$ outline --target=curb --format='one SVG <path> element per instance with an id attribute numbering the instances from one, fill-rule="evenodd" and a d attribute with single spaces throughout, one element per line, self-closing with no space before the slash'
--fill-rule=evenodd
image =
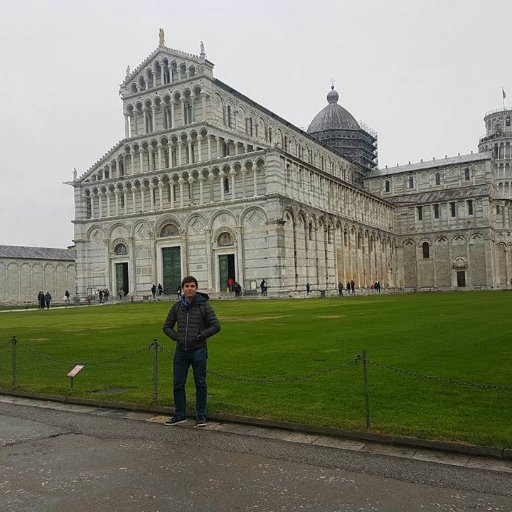
<path id="1" fill-rule="evenodd" d="M 300 433 L 369 442 L 399 447 L 413 447 L 474 456 L 491 457 L 506 460 L 512 460 L 512 448 L 499 448 L 448 441 L 442 441 L 389 434 L 323 427 L 315 427 L 310 425 L 257 418 L 225 414 L 209 415 L 212 421 L 270 428 Z M 146 412 L 167 415 L 171 415 L 174 411 L 172 407 L 158 406 L 151 406 L 118 402 L 106 402 L 83 398 L 77 398 L 7 390 L 0 388 L 0 394 L 10 396 L 77 405 L 87 405 L 99 408 L 125 410 L 133 412 Z"/>

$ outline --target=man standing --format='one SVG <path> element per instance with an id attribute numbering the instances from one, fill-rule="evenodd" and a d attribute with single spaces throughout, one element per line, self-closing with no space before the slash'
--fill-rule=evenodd
<path id="1" fill-rule="evenodd" d="M 173 306 L 169 312 L 162 331 L 170 338 L 176 342 L 173 365 L 173 387 L 175 410 L 175 414 L 164 423 L 168 425 L 175 425 L 186 421 L 186 404 L 185 385 L 189 368 L 192 365 L 196 392 L 196 426 L 201 427 L 206 425 L 207 386 L 206 381 L 207 355 L 207 339 L 220 331 L 220 326 L 213 309 L 208 301 L 209 297 L 203 293 L 198 293 L 198 282 L 194 276 L 186 276 L 181 283 L 182 296 Z"/>

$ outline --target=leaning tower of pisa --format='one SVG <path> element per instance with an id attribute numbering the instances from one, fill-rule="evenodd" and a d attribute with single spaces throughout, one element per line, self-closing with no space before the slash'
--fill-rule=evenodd
<path id="1" fill-rule="evenodd" d="M 496 164 L 497 171 L 496 184 L 500 199 L 512 198 L 512 154 L 511 150 L 512 138 L 512 109 L 508 108 L 504 107 L 490 112 L 485 115 L 484 120 L 486 128 L 486 134 L 480 138 L 479 145 L 479 152 L 487 151 L 492 152 L 493 158 Z"/>

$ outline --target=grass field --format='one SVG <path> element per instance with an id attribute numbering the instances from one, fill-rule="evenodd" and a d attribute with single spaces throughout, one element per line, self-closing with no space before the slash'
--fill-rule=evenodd
<path id="1" fill-rule="evenodd" d="M 342 299 L 248 300 L 213 302 L 223 330 L 209 342 L 209 413 L 227 413 L 342 428 L 365 429 L 363 365 L 350 363 L 365 349 L 369 360 L 369 383 L 372 430 L 429 438 L 464 441 L 503 448 L 512 446 L 512 324 L 510 317 L 512 292 L 464 292 L 350 297 Z M 17 383 L 20 390 L 147 404 L 152 404 L 153 353 L 147 348 L 155 337 L 165 348 L 159 354 L 159 404 L 172 405 L 170 381 L 173 343 L 162 334 L 161 328 L 170 304 L 157 302 L 41 311 L 24 311 L 0 314 L 0 386 L 9 390 L 11 383 L 11 336 L 17 336 Z M 75 379 L 73 392 L 66 374 L 74 365 L 81 362 L 87 366 Z M 189 406 L 193 406 L 194 393 L 190 376 L 188 390 Z M 398 368 L 432 378 L 422 378 L 388 368 Z M 493 384 L 504 388 L 475 386 L 471 383 Z M 471 385 L 446 382 L 442 379 L 467 382 Z"/>

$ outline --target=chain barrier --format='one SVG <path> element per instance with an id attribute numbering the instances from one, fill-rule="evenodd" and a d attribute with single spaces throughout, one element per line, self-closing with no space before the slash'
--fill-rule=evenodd
<path id="1" fill-rule="evenodd" d="M 113 364 L 126 360 L 132 357 L 148 350 L 148 347 L 145 347 L 132 352 L 110 360 L 96 361 L 87 362 L 82 360 L 80 363 L 89 367 L 93 366 L 97 366 Z M 77 364 L 76 360 L 72 361 L 57 357 L 48 355 L 33 349 L 24 343 L 18 340 L 18 346 L 22 347 L 29 352 L 38 356 L 54 362 L 59 363 L 70 365 L 74 365 Z"/>
<path id="2" fill-rule="evenodd" d="M 273 378 L 261 378 L 239 377 L 230 376 L 207 369 L 207 373 L 220 379 L 225 380 L 248 383 L 269 384 L 292 382 L 300 382 L 314 379 L 315 378 L 337 370 L 350 365 L 355 365 L 356 361 L 352 360 L 320 371 L 313 372 L 303 376 L 293 376 L 271 379 Z"/>
<path id="3" fill-rule="evenodd" d="M 9 340 L 9 341 L 5 343 L 0 345 L 0 349 L 2 349 L 8 346 L 11 346 L 12 344 L 12 340 Z"/>
<path id="4" fill-rule="evenodd" d="M 507 386 L 492 384 L 473 382 L 443 378 L 430 375 L 426 375 L 383 364 L 369 360 L 366 362 L 370 365 L 405 375 L 413 378 L 438 382 L 440 383 L 480 389 L 490 389 L 502 391 L 512 391 L 512 386 Z"/>

